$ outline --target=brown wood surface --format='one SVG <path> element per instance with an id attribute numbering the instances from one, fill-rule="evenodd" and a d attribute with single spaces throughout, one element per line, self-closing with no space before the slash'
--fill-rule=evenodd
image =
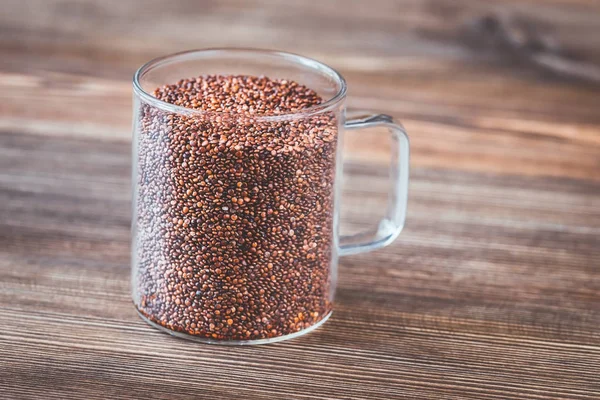
<path id="1" fill-rule="evenodd" d="M 600 399 L 600 85 L 594 77 L 600 67 L 600 3 L 592 0 L 507 0 L 233 1 L 147 1 L 3 0 L 0 15 L 0 399 L 234 398 L 241 399 Z M 411 134 L 413 156 L 408 224 L 398 241 L 381 251 L 341 259 L 337 306 L 331 320 L 315 332 L 289 342 L 255 347 L 207 346 L 176 339 L 154 330 L 137 317 L 129 296 L 131 76 L 135 68 L 152 57 L 185 49 L 217 46 L 272 47 L 316 57 L 342 71 L 350 84 L 350 106 L 380 110 L 401 119 Z M 351 230 L 364 227 L 377 218 L 386 185 L 384 135 L 348 134 L 348 173 L 344 194 L 344 227 Z M 519 46 L 501 35 L 513 31 L 542 36 L 549 58 L 534 46 Z"/>

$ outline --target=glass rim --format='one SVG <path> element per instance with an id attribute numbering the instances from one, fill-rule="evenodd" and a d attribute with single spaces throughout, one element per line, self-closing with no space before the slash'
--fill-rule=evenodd
<path id="1" fill-rule="evenodd" d="M 220 116 L 249 118 L 255 121 L 272 121 L 304 118 L 330 111 L 338 106 L 345 99 L 347 88 L 346 81 L 337 70 L 317 60 L 296 54 L 287 52 L 271 50 L 244 48 L 209 48 L 205 49 L 197 49 L 184 51 L 155 58 L 147 62 L 137 69 L 133 77 L 133 83 L 134 93 L 151 105 L 164 111 L 191 116 Z M 278 56 L 314 70 L 323 72 L 332 77 L 340 87 L 337 93 L 322 103 L 294 112 L 278 114 L 263 114 L 249 115 L 236 112 L 199 110 L 172 104 L 159 99 L 143 89 L 140 80 L 145 74 L 154 68 L 170 63 L 193 59 L 199 55 L 210 55 L 211 52 L 216 56 L 235 53 L 243 54 L 270 55 Z"/>

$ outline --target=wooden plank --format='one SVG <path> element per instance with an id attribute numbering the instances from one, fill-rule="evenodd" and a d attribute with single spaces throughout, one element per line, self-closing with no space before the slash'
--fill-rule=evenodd
<path id="1" fill-rule="evenodd" d="M 130 78 L 137 67 L 150 58 L 183 49 L 206 46 L 246 46 L 280 48 L 300 52 L 333 65 L 347 77 L 350 87 L 350 106 L 379 110 L 402 119 L 412 135 L 414 165 L 441 168 L 449 166 L 469 171 L 600 179 L 596 171 L 600 164 L 598 130 L 600 115 L 597 110 L 598 87 L 556 76 L 514 58 L 505 48 L 477 42 L 482 33 L 472 29 L 474 23 L 489 15 L 516 15 L 556 43 L 564 54 L 572 54 L 600 68 L 598 4 L 592 1 L 515 1 L 491 2 L 439 0 L 425 3 L 412 0 L 376 2 L 367 8 L 360 2 L 342 5 L 337 1 L 323 1 L 316 6 L 231 1 L 210 3 L 173 1 L 166 11 L 163 2 L 148 1 L 137 19 L 129 16 L 140 8 L 135 2 L 8 1 L 5 6 L 12 12 L 0 14 L 0 50 L 5 56 L 0 58 L 0 127 L 13 131 L 125 139 L 130 137 Z M 216 35 L 226 25 L 227 35 Z"/>
<path id="2" fill-rule="evenodd" d="M 599 184 L 543 178 L 497 178 L 492 182 L 484 175 L 417 169 L 413 176 L 410 221 L 400 241 L 379 252 L 345 259 L 341 263 L 337 308 L 331 321 L 314 333 L 297 340 L 272 346 L 234 349 L 200 345 L 172 339 L 155 331 L 137 318 L 129 297 L 129 247 L 128 150 L 121 142 L 26 136 L 5 133 L 0 138 L 3 155 L 0 182 L 2 255 L 0 259 L 1 340 L 5 361 L 0 369 L 0 392 L 57 399 L 67 391 L 81 398 L 182 398 L 200 393 L 207 397 L 288 398 L 390 398 L 398 396 L 465 398 L 500 398 L 533 399 L 556 398 L 591 399 L 600 395 L 596 372 L 600 359 L 598 294 L 600 290 L 600 242 Z M 358 199 L 378 199 L 386 180 L 382 168 L 348 165 L 347 205 L 344 215 L 347 224 L 365 226 L 376 212 L 365 212 Z M 36 163 L 21 159 L 26 148 Z"/>
<path id="3" fill-rule="evenodd" d="M 393 93 L 377 89 L 370 93 L 352 96 L 349 104 L 362 109 L 376 109 L 399 117 L 412 134 L 413 165 L 442 168 L 450 165 L 457 169 L 516 174 L 562 176 L 600 180 L 600 174 L 595 172 L 600 165 L 600 140 L 595 102 L 597 92 L 578 90 L 572 92 L 571 105 L 580 111 L 577 119 L 560 110 L 569 94 L 567 90 L 540 89 L 540 107 L 547 113 L 536 116 L 533 107 L 514 115 L 492 104 L 477 110 L 476 102 L 488 95 L 481 93 L 479 85 L 469 86 L 470 97 L 456 95 L 457 105 L 436 107 L 434 96 L 441 96 L 441 90 L 459 93 L 460 82 L 453 88 L 440 82 L 440 93 L 431 93 L 431 99 L 408 89 L 403 91 L 397 84 L 398 91 Z M 27 77 L 16 74 L 6 74 L 0 77 L 3 86 L 0 127 L 10 131 L 51 135 L 70 135 L 129 140 L 130 135 L 130 84 L 101 79 L 63 76 Z M 368 151 L 361 159 L 378 159 L 387 153 L 386 141 L 376 140 L 366 143 L 360 135 L 348 134 L 349 155 L 355 158 L 361 157 L 360 152 Z M 58 89 L 44 82 L 62 81 L 62 87 Z M 377 79 L 369 80 L 372 87 L 379 87 Z M 520 83 L 508 81 L 506 85 L 512 88 Z M 452 95 L 444 95 L 445 101 L 452 101 Z M 402 100 L 385 99 L 388 94 Z M 383 99 L 374 99 L 378 92 Z M 530 94 L 532 104 L 536 102 Z"/>

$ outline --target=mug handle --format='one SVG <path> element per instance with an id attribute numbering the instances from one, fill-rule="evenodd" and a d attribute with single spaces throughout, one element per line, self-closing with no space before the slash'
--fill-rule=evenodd
<path id="1" fill-rule="evenodd" d="M 390 174 L 392 182 L 388 196 L 388 202 L 386 214 L 379 222 L 376 229 L 352 235 L 341 235 L 339 241 L 339 255 L 343 256 L 366 252 L 385 247 L 395 240 L 402 230 L 405 223 L 408 197 L 409 165 L 410 148 L 408 135 L 402 125 L 394 121 L 390 115 L 376 114 L 365 117 L 347 120 L 345 124 L 345 130 L 352 130 L 380 126 L 388 128 L 394 142 L 391 147 L 392 155 Z"/>

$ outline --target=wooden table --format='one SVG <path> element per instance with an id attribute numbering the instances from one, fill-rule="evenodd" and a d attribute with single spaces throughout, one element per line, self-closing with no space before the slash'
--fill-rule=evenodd
<path id="1" fill-rule="evenodd" d="M 0 399 L 203 398 L 272 399 L 600 399 L 600 91 L 597 76 L 600 54 L 600 3 L 590 0 L 512 0 L 502 1 L 448 0 L 294 1 L 91 1 L 3 0 L 0 25 Z M 184 49 L 217 46 L 247 46 L 283 49 L 315 57 L 339 69 L 350 81 L 350 106 L 377 109 L 402 119 L 411 135 L 413 156 L 408 225 L 398 241 L 381 251 L 342 259 L 336 309 L 330 321 L 310 335 L 279 344 L 253 347 L 208 346 L 179 340 L 154 330 L 139 319 L 130 301 L 129 274 L 131 77 L 136 67 L 152 57 Z M 366 227 L 378 212 L 367 208 L 381 200 L 386 178 L 377 160 L 385 158 L 386 141 L 349 136 L 344 219 L 346 229 Z"/>

